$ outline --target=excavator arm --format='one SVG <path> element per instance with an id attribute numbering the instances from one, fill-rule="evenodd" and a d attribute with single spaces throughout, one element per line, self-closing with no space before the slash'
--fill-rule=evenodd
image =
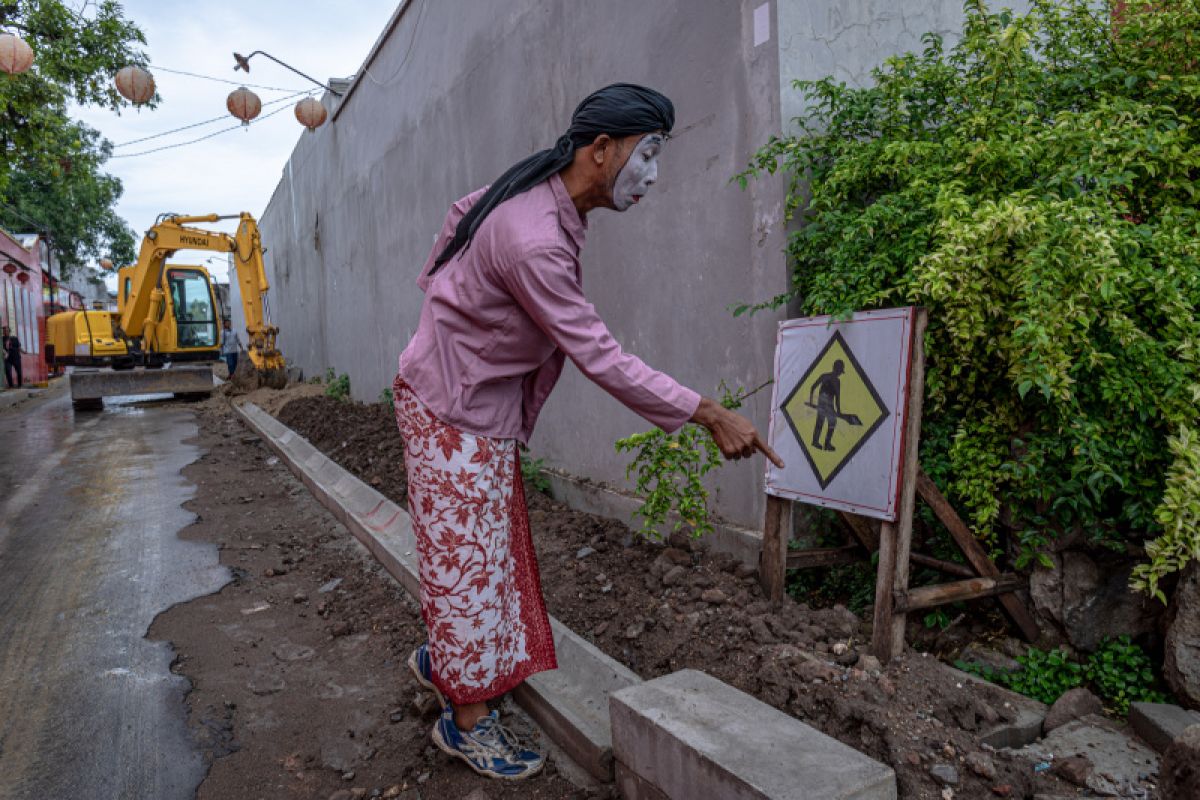
<path id="1" fill-rule="evenodd" d="M 191 249 L 231 253 L 247 328 L 249 360 L 269 385 L 282 385 L 286 380 L 284 375 L 285 361 L 276 346 L 278 328 L 270 324 L 266 314 L 266 294 L 269 288 L 263 264 L 261 239 L 256 222 L 250 213 L 243 212 L 238 215 L 164 216 L 146 232 L 130 280 L 130 288 L 119 312 L 119 326 L 127 337 L 143 339 L 143 345 L 148 351 L 155 348 L 154 341 L 146 341 L 146 334 L 152 332 L 163 302 L 162 275 L 166 260 L 179 250 Z M 236 235 L 191 227 L 191 223 L 216 222 L 223 219 L 240 219 Z"/>

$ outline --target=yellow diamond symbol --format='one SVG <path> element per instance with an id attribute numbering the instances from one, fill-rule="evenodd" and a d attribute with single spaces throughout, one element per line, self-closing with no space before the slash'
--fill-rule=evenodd
<path id="1" fill-rule="evenodd" d="M 780 407 L 823 490 L 827 487 L 889 415 L 888 410 L 840 333 L 836 331 Z"/>

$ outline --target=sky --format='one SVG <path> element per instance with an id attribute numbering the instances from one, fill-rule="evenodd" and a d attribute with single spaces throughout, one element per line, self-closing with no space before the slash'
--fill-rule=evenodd
<path id="1" fill-rule="evenodd" d="M 77 106 L 70 113 L 99 131 L 117 147 L 103 169 L 122 180 L 125 192 L 116 209 L 140 238 L 159 213 L 204 214 L 249 212 L 257 217 L 264 211 L 296 142 L 307 133 L 291 111 L 300 97 L 269 106 L 270 102 L 310 88 L 319 96 L 322 90 L 260 55 L 251 60 L 251 74 L 234 70 L 233 54 L 263 50 L 320 81 L 356 73 L 400 0 L 342 0 L 338 3 L 273 0 L 214 0 L 201 4 L 159 0 L 125 0 L 125 14 L 145 32 L 150 66 L 162 102 L 153 110 L 124 109 L 121 113 Z M 253 89 L 264 105 L 259 121 L 249 127 L 227 131 L 200 142 L 142 155 L 150 149 L 187 142 L 241 124 L 226 111 L 226 97 L 242 82 L 287 90 Z M 226 259 L 218 254 L 180 251 L 171 261 L 205 265 L 218 280 L 227 280 Z M 191 129 L 138 143 L 132 141 L 214 119 Z M 167 69 L 220 78 L 233 84 L 178 75 Z M 225 222 L 210 227 L 233 232 L 236 222 Z M 110 289 L 115 289 L 115 277 L 109 279 Z"/>

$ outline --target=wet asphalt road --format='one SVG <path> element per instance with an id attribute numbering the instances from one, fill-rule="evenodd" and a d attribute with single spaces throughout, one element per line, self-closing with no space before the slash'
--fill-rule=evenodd
<path id="1" fill-rule="evenodd" d="M 192 413 L 177 406 L 109 406 L 104 412 L 75 415 L 62 389 L 43 401 L 0 413 L 0 800 L 62 798 L 171 800 L 192 797 L 205 772 L 202 756 L 189 736 L 183 699 L 187 682 L 169 671 L 172 654 L 167 643 L 142 638 L 156 614 L 174 604 L 218 589 L 229 579 L 214 546 L 179 540 L 176 534 L 194 518 L 179 506 L 195 492 L 179 470 L 199 456 L 198 448 L 182 443 L 197 432 Z"/>

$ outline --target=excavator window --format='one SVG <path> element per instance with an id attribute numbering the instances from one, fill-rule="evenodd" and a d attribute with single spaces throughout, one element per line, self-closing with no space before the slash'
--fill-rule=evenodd
<path id="1" fill-rule="evenodd" d="M 188 270 L 170 270 L 168 276 L 171 298 L 175 311 L 178 329 L 178 343 L 181 348 L 217 347 L 217 327 L 215 313 L 208 282 L 200 272 Z"/>

